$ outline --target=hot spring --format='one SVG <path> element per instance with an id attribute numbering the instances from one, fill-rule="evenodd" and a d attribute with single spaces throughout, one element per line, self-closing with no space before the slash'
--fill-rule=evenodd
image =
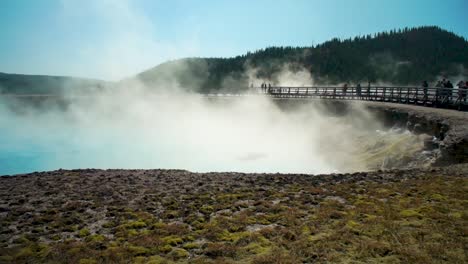
<path id="1" fill-rule="evenodd" d="M 97 168 L 149 169 L 153 168 L 184 169 L 196 172 L 220 171 L 290 173 L 326 173 L 363 171 L 399 167 L 423 166 L 430 163 L 436 153 L 425 150 L 425 142 L 432 139 L 427 135 L 415 135 L 404 129 L 386 126 L 370 111 L 356 105 L 339 114 L 332 113 L 318 101 L 297 105 L 293 103 L 280 104 L 269 98 L 258 96 L 244 97 L 236 99 L 208 99 L 195 95 L 182 94 L 161 96 L 146 94 L 123 94 L 78 98 L 68 98 L 66 106 L 54 103 L 43 103 L 39 106 L 0 98 L 0 175 L 60 169 Z"/>

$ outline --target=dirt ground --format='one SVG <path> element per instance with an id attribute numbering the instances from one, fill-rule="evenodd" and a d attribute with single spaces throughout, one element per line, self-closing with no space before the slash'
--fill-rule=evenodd
<path id="1" fill-rule="evenodd" d="M 0 177 L 0 263 L 248 263 L 435 263 L 467 263 L 468 208 L 468 164 L 440 168 L 380 171 L 364 173 L 321 175 L 218 173 L 194 173 L 178 170 L 64 170 Z"/>

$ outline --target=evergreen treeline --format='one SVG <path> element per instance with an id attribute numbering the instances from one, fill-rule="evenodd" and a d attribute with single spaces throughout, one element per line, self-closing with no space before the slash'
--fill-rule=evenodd
<path id="1" fill-rule="evenodd" d="M 442 76 L 454 76 L 463 74 L 464 69 L 468 69 L 468 42 L 464 38 L 434 26 L 426 27 L 408 28 L 347 39 L 333 39 L 322 44 L 310 47 L 272 47 L 232 58 L 191 58 L 168 62 L 142 73 L 138 76 L 144 83 L 154 86 L 176 80 L 183 87 L 187 87 L 203 92 L 221 89 L 236 89 L 248 87 L 248 77 L 245 70 L 256 68 L 256 77 L 274 82 L 275 76 L 286 63 L 293 70 L 305 69 L 311 73 L 317 83 L 324 84 L 334 84 L 342 82 L 384 82 L 404 85 L 419 84 L 424 80 L 431 82 Z"/>

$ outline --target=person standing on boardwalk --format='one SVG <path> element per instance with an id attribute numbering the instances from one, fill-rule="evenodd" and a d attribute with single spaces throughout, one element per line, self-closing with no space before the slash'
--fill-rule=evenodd
<path id="1" fill-rule="evenodd" d="M 427 81 L 423 81 L 422 85 L 424 94 L 427 95 L 428 86 L 428 82 Z"/>
<path id="2" fill-rule="evenodd" d="M 359 99 L 361 99 L 361 85 L 359 82 L 356 86 L 356 94 Z"/>
<path id="3" fill-rule="evenodd" d="M 466 91 L 468 82 L 461 81 L 457 84 L 458 90 L 458 97 L 457 101 L 458 99 L 461 103 L 461 101 L 466 102 L 467 90 Z"/>
<path id="4" fill-rule="evenodd" d="M 451 84 L 450 80 L 446 80 L 448 81 L 445 83 L 445 88 L 454 88 L 452 82 Z"/>
<path id="5" fill-rule="evenodd" d="M 447 96 L 447 100 L 451 100 L 450 101 L 452 100 L 453 87 L 454 89 L 452 82 L 451 84 L 450 80 L 447 80 L 444 86 L 444 87 L 448 89 L 445 90 L 445 95 Z"/>
<path id="6" fill-rule="evenodd" d="M 347 91 L 348 87 L 348 83 L 346 83 L 343 85 L 342 92 L 343 96 L 346 96 Z"/>
<path id="7" fill-rule="evenodd" d="M 422 85 L 423 89 L 423 100 L 427 100 L 428 92 L 428 83 L 427 81 L 423 81 Z"/>
<path id="8" fill-rule="evenodd" d="M 463 97 L 463 101 L 466 102 L 467 100 L 466 101 L 468 94 L 468 81 L 466 81 L 463 89 L 465 90 L 462 91 Z"/>

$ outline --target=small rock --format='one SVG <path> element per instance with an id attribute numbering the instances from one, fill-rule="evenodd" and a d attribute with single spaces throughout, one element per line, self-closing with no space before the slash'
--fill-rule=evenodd
<path id="1" fill-rule="evenodd" d="M 327 196 L 326 198 L 325 196 L 325 200 L 329 200 L 336 201 L 342 204 L 345 204 L 346 202 L 347 201 L 343 198 L 338 196 Z"/>

